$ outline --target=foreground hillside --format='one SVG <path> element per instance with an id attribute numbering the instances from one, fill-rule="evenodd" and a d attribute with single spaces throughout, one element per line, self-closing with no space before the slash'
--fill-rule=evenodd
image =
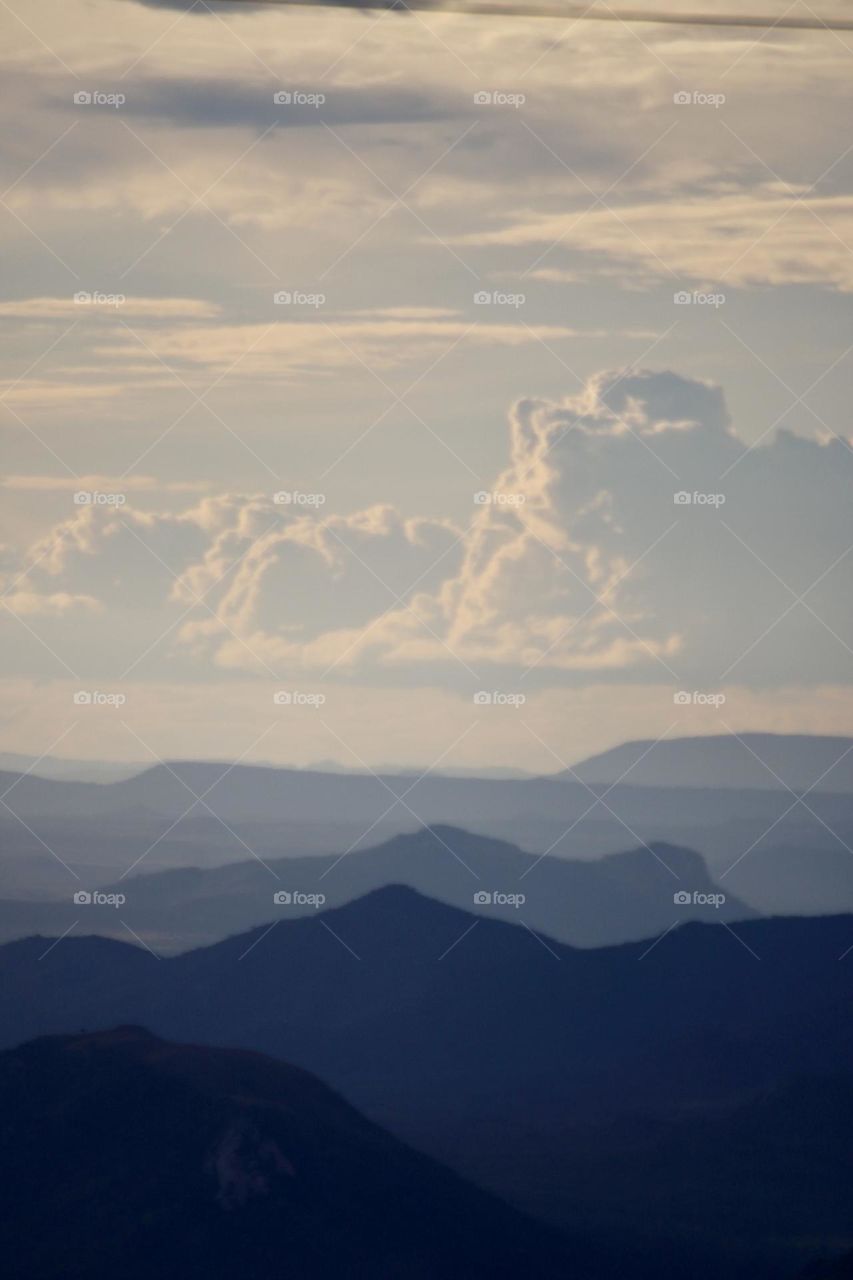
<path id="1" fill-rule="evenodd" d="M 312 1076 L 259 1055 L 169 1044 L 135 1027 L 91 1035 L 40 1040 L 0 1055 L 0 1175 L 5 1193 L 0 1249 L 18 1280 L 135 1280 L 224 1277 L 379 1280 L 433 1280 L 437 1276 L 514 1277 L 527 1273 L 562 1280 L 591 1275 L 589 1256 L 380 1131 Z"/>

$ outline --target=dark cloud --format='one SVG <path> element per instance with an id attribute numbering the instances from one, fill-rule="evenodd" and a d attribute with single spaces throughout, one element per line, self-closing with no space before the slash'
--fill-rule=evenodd
<path id="1" fill-rule="evenodd" d="M 247 83 L 224 82 L 210 78 L 160 77 L 126 83 L 127 102 L 122 106 L 122 116 L 143 118 L 191 128 L 239 128 L 262 129 L 274 124 L 285 126 L 351 125 L 425 123 L 458 116 L 461 102 L 430 93 L 394 87 L 336 87 L 332 84 L 315 85 L 294 81 L 265 84 L 261 79 Z"/>
<path id="2" fill-rule="evenodd" d="M 664 9 L 621 8 L 591 9 L 590 4 L 568 4 L 555 0 L 523 0 L 522 4 L 498 0 L 449 0 L 443 3 L 432 0 L 209 0 L 141 0 L 137 1 L 150 6 L 202 12 L 216 10 L 263 9 L 272 4 L 352 8 L 370 10 L 394 10 L 404 14 L 407 10 L 442 10 L 486 16 L 540 16 L 578 21 L 583 20 L 773 30 L 853 30 L 853 19 L 809 14 L 803 15 L 751 13 L 677 12 Z"/>

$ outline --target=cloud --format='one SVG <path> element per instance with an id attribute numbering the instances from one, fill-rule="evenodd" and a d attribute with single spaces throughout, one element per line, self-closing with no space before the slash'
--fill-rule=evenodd
<path id="1" fill-rule="evenodd" d="M 109 321 L 118 314 L 139 319 L 168 320 L 177 319 L 215 319 L 222 314 L 222 307 L 202 299 L 167 297 L 157 298 L 108 294 L 89 291 L 79 291 L 70 297 L 32 297 L 0 302 L 0 318 L 43 320 L 92 318 Z"/>
<path id="2" fill-rule="evenodd" d="M 813 284 L 849 292 L 853 290 L 853 196 L 846 194 L 819 196 L 773 184 L 734 194 L 707 193 L 701 199 L 672 191 L 665 206 L 658 200 L 620 204 L 614 208 L 554 214 L 530 213 L 515 217 L 503 228 L 466 234 L 459 243 L 523 247 L 540 246 L 548 252 L 542 258 L 575 250 L 622 266 L 627 275 L 635 275 L 639 265 L 646 280 L 680 278 L 727 283 L 731 286 Z M 550 279 L 566 279 L 552 271 Z"/>
<path id="3" fill-rule="evenodd" d="M 174 653 L 187 652 L 200 670 L 307 671 L 422 681 L 440 671 L 465 681 L 489 671 L 516 680 L 580 684 L 609 679 L 707 689 L 737 680 L 752 687 L 851 682 L 853 578 L 853 448 L 841 437 L 808 439 L 783 431 L 749 449 L 733 428 L 720 388 L 673 373 L 633 370 L 595 375 L 579 395 L 561 402 L 522 399 L 511 413 L 508 464 L 484 495 L 472 496 L 471 519 L 460 524 L 436 514 L 413 519 L 384 504 L 346 515 L 328 511 L 322 494 L 211 497 L 179 514 L 84 508 L 30 552 L 32 590 L 93 595 L 114 610 L 156 606 L 159 625 L 176 622 Z"/>
<path id="4" fill-rule="evenodd" d="M 3 593 L 2 598 L 5 607 L 12 613 L 20 617 L 36 617 L 43 616 L 60 617 L 74 610 L 85 610 L 96 613 L 102 610 L 101 603 L 94 598 L 86 595 L 74 595 L 64 592 L 60 592 L 45 594 L 24 590 L 19 591 L 12 589 Z"/>
<path id="5" fill-rule="evenodd" d="M 809 683 L 832 671 L 838 679 L 849 679 L 852 635 L 848 602 L 853 581 L 853 515 L 847 495 L 853 475 L 853 450 L 839 437 L 813 442 L 781 431 L 772 442 L 748 450 L 732 429 L 720 389 L 673 374 L 640 371 L 595 376 L 581 395 L 559 404 L 527 399 L 516 406 L 511 419 L 511 461 L 468 537 L 463 567 L 432 602 L 432 626 L 441 627 L 448 646 L 468 660 L 579 673 L 604 670 L 716 682 L 731 672 L 754 684 L 796 677 Z M 390 639 L 399 657 L 419 641 L 413 628 L 398 617 Z M 805 605 L 793 604 L 805 592 Z"/>
<path id="6" fill-rule="evenodd" d="M 546 16 L 575 23 L 579 21 L 679 25 L 707 28 L 749 29 L 741 38 L 755 38 L 749 33 L 756 31 L 770 34 L 779 30 L 852 30 L 853 22 L 844 14 L 819 16 L 812 13 L 791 15 L 789 11 L 770 18 L 763 12 L 692 12 L 688 9 L 638 7 L 630 4 L 612 8 L 597 9 L 585 4 L 573 4 L 560 0 L 530 0 L 514 3 L 510 0 L 468 3 L 463 0 L 321 0 L 290 0 L 308 7 L 335 7 L 371 10 L 393 10 L 401 14 L 414 10 L 441 11 L 451 13 L 469 13 L 493 18 Z M 225 9 L 230 11 L 263 8 L 270 0 L 211 0 L 210 6 L 197 0 L 137 0 L 147 6 L 172 8 L 203 13 Z M 277 0 L 283 5 L 289 0 Z"/>
<path id="7" fill-rule="evenodd" d="M 220 324 L 202 327 L 164 325 L 147 334 L 144 347 L 127 328 L 115 333 L 112 349 L 121 359 L 147 359 L 152 351 L 165 362 L 186 367 L 234 368 L 238 376 L 255 379 L 261 374 L 277 380 L 297 372 L 320 372 L 346 368 L 393 369 L 414 361 L 422 366 L 457 343 L 510 348 L 584 335 L 583 331 L 570 326 L 474 320 L 461 316 L 455 319 L 427 308 L 404 308 L 352 315 L 326 314 L 323 302 L 304 306 L 274 306 L 271 293 L 269 323 Z M 311 312 L 312 319 L 290 318 L 302 312 Z"/>
<path id="8" fill-rule="evenodd" d="M 325 495 L 282 490 L 276 495 L 229 495 L 206 499 L 178 514 L 147 512 L 108 503 L 85 505 L 32 548 L 25 560 L 34 567 L 28 577 L 34 591 L 51 595 L 59 582 L 67 592 L 94 593 L 115 616 L 141 615 L 154 638 L 171 624 L 180 623 L 175 632 L 180 646 L 222 668 L 247 668 L 257 674 L 272 674 L 282 661 L 303 666 L 330 664 L 417 581 L 432 591 L 458 565 L 458 530 L 446 519 L 406 519 L 389 506 L 378 506 L 349 515 L 321 515 Z M 141 649 L 138 633 L 127 636 L 129 662 Z"/>
<path id="9" fill-rule="evenodd" d="M 122 494 L 141 492 L 156 494 L 161 493 L 181 493 L 202 492 L 210 487 L 206 481 L 165 481 L 152 475 L 137 474 L 125 476 L 113 476 L 98 474 L 78 476 L 62 476 L 39 474 L 7 475 L 0 482 L 4 488 L 27 492 L 42 492 L 75 493 L 80 492 Z"/>
<path id="10" fill-rule="evenodd" d="M 171 127 L 267 129 L 271 124 L 285 128 L 385 124 L 417 124 L 454 117 L 460 113 L 460 99 L 434 92 L 429 93 L 393 85 L 367 84 L 355 87 L 332 83 L 307 91 L 300 83 L 285 81 L 279 86 L 265 82 L 223 83 L 220 78 L 183 76 L 179 77 L 148 77 L 134 87 L 123 110 L 127 116 L 167 122 Z M 290 93 L 292 101 L 275 101 L 275 92 Z"/>

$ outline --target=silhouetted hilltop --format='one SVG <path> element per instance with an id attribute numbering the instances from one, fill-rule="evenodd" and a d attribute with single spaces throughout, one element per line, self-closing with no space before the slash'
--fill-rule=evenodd
<path id="1" fill-rule="evenodd" d="M 340 1276 L 432 1279 L 437 1276 L 515 1277 L 526 1272 L 559 1278 L 594 1274 L 588 1255 L 384 1133 L 309 1074 L 253 1053 L 169 1044 L 135 1026 L 95 1034 L 44 1039 L 0 1055 L 0 1168 L 5 1200 L 0 1248 L 20 1280 L 145 1278 L 286 1276 L 306 1280 Z"/>

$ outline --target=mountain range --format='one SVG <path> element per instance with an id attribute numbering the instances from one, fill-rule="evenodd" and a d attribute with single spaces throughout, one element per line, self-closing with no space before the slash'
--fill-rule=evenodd
<path id="1" fill-rule="evenodd" d="M 489 917 L 523 922 L 528 927 L 577 946 L 596 946 L 654 936 L 672 925 L 692 919 L 744 920 L 757 914 L 751 907 L 719 890 L 700 856 L 662 843 L 591 861 L 532 856 L 509 844 L 441 825 L 396 837 L 378 847 L 330 856 L 310 856 L 260 860 L 252 858 L 214 869 L 178 869 L 105 882 L 102 875 L 87 885 L 101 887 L 108 902 L 77 905 L 67 887 L 63 901 L 0 900 L 0 940 L 5 941 L 31 933 L 60 934 L 78 926 L 103 936 L 144 939 L 153 949 L 171 953 L 212 942 L 259 924 L 315 912 L 317 905 L 337 906 L 393 883 L 405 884 L 431 897 Z M 120 909 L 108 904 L 121 897 Z"/>
<path id="2" fill-rule="evenodd" d="M 561 775 L 597 786 L 612 785 L 625 776 L 630 776 L 631 786 L 789 790 L 799 793 L 809 790 L 853 794 L 853 737 L 760 733 L 630 741 L 579 763 Z"/>
<path id="3" fill-rule="evenodd" d="M 845 768 L 853 768 L 848 739 L 746 735 L 623 746 L 560 777 L 522 779 L 356 774 L 197 762 L 167 763 L 112 783 L 71 782 L 11 773 L 0 776 L 1 898 L 5 920 L 14 915 L 8 900 L 65 901 L 75 888 L 107 885 L 131 874 L 187 869 L 212 870 L 242 861 L 338 856 L 366 850 L 423 827 L 454 827 L 538 855 L 591 862 L 644 845 L 695 850 L 726 894 L 765 914 L 825 913 L 853 908 L 853 795 L 846 791 Z M 31 914 L 27 928 L 57 928 L 60 917 Z M 243 928 L 256 917 L 236 917 L 234 927 Z M 415 885 L 434 895 L 436 885 L 418 881 Z M 4 922 L 2 937 L 21 930 Z M 580 933 L 557 934 L 581 942 Z M 771 773 L 753 757 L 767 758 Z M 804 789 L 826 773 L 814 791 Z M 672 775 L 676 785 L 656 785 Z M 790 778 L 791 791 L 777 781 Z"/>
<path id="4" fill-rule="evenodd" d="M 853 1247 L 848 1201 L 853 1027 L 851 1022 L 853 919 L 846 917 L 685 924 L 652 941 L 580 951 L 501 920 L 482 918 L 392 886 L 340 908 L 275 924 L 163 961 L 139 947 L 96 938 L 29 939 L 0 948 L 0 1023 L 8 1046 L 37 1035 L 136 1023 L 174 1039 L 259 1050 L 317 1073 L 376 1123 L 521 1209 L 575 1236 L 589 1233 L 637 1256 L 637 1240 L 657 1271 L 705 1280 L 760 1280 L 790 1275 L 828 1252 Z"/>

